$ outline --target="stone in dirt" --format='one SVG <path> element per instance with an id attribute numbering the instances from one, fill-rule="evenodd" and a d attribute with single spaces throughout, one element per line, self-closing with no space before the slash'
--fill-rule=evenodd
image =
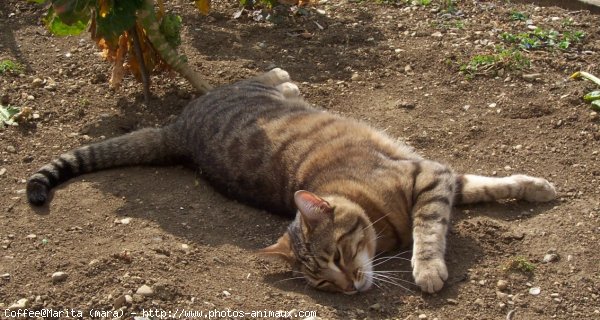
<path id="1" fill-rule="evenodd" d="M 66 280 L 68 276 L 68 274 L 64 272 L 60 272 L 60 271 L 52 274 L 52 282 L 55 283 L 57 283 Z"/>
<path id="2" fill-rule="evenodd" d="M 8 310 L 13 311 L 14 311 L 27 308 L 29 305 L 29 300 L 25 298 L 18 300 L 17 302 L 13 304 L 8 307 Z"/>
<path id="3" fill-rule="evenodd" d="M 370 306 L 369 307 L 370 310 L 379 311 L 377 312 L 381 312 L 383 311 L 383 307 L 380 303 L 376 303 Z"/>
<path id="4" fill-rule="evenodd" d="M 146 285 L 143 285 L 137 289 L 136 294 L 147 297 L 154 295 L 154 292 L 152 288 Z"/>
<path id="5" fill-rule="evenodd" d="M 503 279 L 499 280 L 498 281 L 496 285 L 499 290 L 502 291 L 506 290 L 508 287 L 508 282 L 505 280 L 501 280 Z"/>
<path id="6" fill-rule="evenodd" d="M 559 260 L 559 258 L 558 254 L 553 253 L 549 253 L 544 256 L 543 261 L 545 263 L 555 262 Z"/>
<path id="7" fill-rule="evenodd" d="M 124 295 L 120 296 L 114 300 L 113 305 L 114 309 L 118 309 L 124 306 L 128 306 L 132 304 L 133 300 L 133 298 L 129 295 Z"/>

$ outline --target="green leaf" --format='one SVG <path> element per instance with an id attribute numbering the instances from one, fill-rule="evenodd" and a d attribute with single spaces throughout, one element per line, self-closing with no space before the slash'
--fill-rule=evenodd
<path id="1" fill-rule="evenodd" d="M 9 73 L 17 74 L 18 73 L 22 72 L 23 69 L 22 66 L 18 63 L 7 59 L 5 60 L 0 61 L 0 74 Z"/>
<path id="2" fill-rule="evenodd" d="M 61 14 L 60 16 L 52 5 L 48 11 L 44 20 L 49 31 L 58 36 L 62 36 L 77 35 L 85 30 L 89 21 L 90 15 L 89 9 L 87 12 L 87 16 L 81 15 L 81 20 L 71 20 L 74 16 L 70 14 L 66 14 L 68 20 L 65 20 Z"/>
<path id="3" fill-rule="evenodd" d="M 26 0 L 29 2 L 34 2 L 40 4 L 47 2 L 47 0 Z"/>
<path id="4" fill-rule="evenodd" d="M 591 108 L 596 111 L 600 112 L 600 100 L 593 100 L 591 104 Z"/>
<path id="5" fill-rule="evenodd" d="M 168 43 L 174 48 L 178 47 L 181 43 L 181 38 L 180 34 L 182 18 L 178 15 L 167 13 L 163 18 L 160 25 L 160 31 L 165 37 Z"/>
<path id="6" fill-rule="evenodd" d="M 10 106 L 11 105 L 7 106 L 0 105 L 0 128 L 4 128 L 5 125 L 16 125 L 18 124 L 12 120 L 14 119 L 12 119 L 15 115 L 19 113 L 20 109 L 16 107 Z"/>
<path id="7" fill-rule="evenodd" d="M 55 35 L 60 36 L 64 36 L 77 35 L 84 31 L 87 27 L 87 23 L 83 23 L 82 21 L 77 22 L 71 25 L 68 25 L 62 22 L 58 16 L 54 16 L 47 22 L 47 26 L 50 31 Z"/>
<path id="8" fill-rule="evenodd" d="M 52 7 L 57 15 L 59 16 L 61 21 L 65 24 L 70 25 L 83 22 L 87 24 L 91 16 L 90 14 L 97 0 L 52 0 Z"/>
<path id="9" fill-rule="evenodd" d="M 142 7 L 143 0 L 119 0 L 121 1 L 116 1 L 108 13 L 103 18 L 100 14 L 100 7 L 96 8 L 96 31 L 97 35 L 112 43 L 116 43 L 120 35 L 134 26 L 136 21 L 136 11 Z"/>
<path id="10" fill-rule="evenodd" d="M 600 99 L 600 91 L 594 91 L 587 94 L 583 97 L 584 101 L 589 102 L 593 101 L 598 100 Z"/>

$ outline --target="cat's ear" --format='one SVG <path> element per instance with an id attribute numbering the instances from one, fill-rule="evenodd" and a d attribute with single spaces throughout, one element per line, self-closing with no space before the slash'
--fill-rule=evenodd
<path id="1" fill-rule="evenodd" d="M 291 247 L 290 238 L 287 231 L 282 237 L 280 237 L 276 243 L 272 245 L 262 249 L 258 250 L 258 253 L 264 256 L 268 257 L 272 257 L 282 259 L 288 263 L 293 264 L 295 260 L 295 256 Z"/>
<path id="2" fill-rule="evenodd" d="M 333 217 L 333 208 L 327 201 L 308 191 L 300 190 L 295 193 L 294 197 L 295 203 L 302 217 L 303 221 L 310 231 L 312 230 L 318 225 L 324 221 Z"/>

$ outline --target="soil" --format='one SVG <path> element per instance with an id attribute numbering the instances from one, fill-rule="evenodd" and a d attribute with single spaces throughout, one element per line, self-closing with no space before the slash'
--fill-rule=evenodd
<path id="1" fill-rule="evenodd" d="M 369 292 L 352 296 L 319 292 L 294 278 L 286 264 L 262 259 L 253 252 L 274 242 L 290 221 L 222 197 L 186 167 L 136 167 L 111 170 L 78 177 L 58 188 L 49 206 L 36 210 L 28 206 L 24 193 L 26 177 L 65 150 L 148 126 L 159 126 L 169 121 L 195 96 L 190 86 L 179 76 L 153 75 L 151 103 L 144 104 L 141 85 L 129 76 L 118 91 L 108 89 L 109 67 L 87 35 L 61 38 L 50 35 L 40 22 L 44 9 L 27 1 L 3 0 L 0 5 L 0 59 L 13 59 L 25 66 L 22 74 L 0 74 L 0 91 L 4 104 L 32 108 L 39 118 L 20 126 L 0 129 L 0 189 L 3 195 L 0 201 L 0 319 L 11 318 L 5 310 L 22 298 L 30 310 L 76 310 L 91 319 L 89 311 L 123 310 L 127 320 L 144 310 L 232 311 L 275 310 L 315 311 L 321 319 L 600 319 L 600 121 L 581 97 L 595 87 L 591 82 L 566 80 L 573 72 L 581 70 L 600 74 L 600 29 L 597 17 L 588 12 L 499 1 L 457 1 L 458 12 L 450 13 L 436 1 L 427 6 L 370 2 L 329 1 L 275 23 L 254 20 L 246 15 L 232 19 L 239 6 L 233 1 L 214 1 L 210 16 L 200 16 L 190 1 L 167 2 L 166 7 L 184 17 L 183 50 L 193 67 L 214 85 L 231 82 L 277 66 L 289 71 L 308 101 L 334 112 L 363 120 L 414 146 L 428 157 L 449 164 L 459 172 L 501 176 L 517 173 L 546 177 L 558 188 L 559 199 L 542 205 L 511 201 L 455 208 L 449 239 L 447 257 L 450 276 L 442 292 L 423 295 L 411 282 L 409 252 L 379 267 L 383 270 L 399 270 L 402 287 L 383 283 Z M 500 69 L 470 78 L 458 71 L 474 55 L 492 53 L 501 32 L 527 32 L 527 22 L 510 19 L 513 11 L 525 12 L 536 26 L 556 30 L 583 30 L 586 38 L 566 51 L 553 49 L 522 51 L 532 64 L 525 70 Z M 54 90 L 34 85 L 34 78 L 57 82 Z M 153 297 L 134 294 L 144 283 L 154 290 Z M 54 272 L 66 272 L 66 279 L 52 280 Z M 124 302 L 123 294 L 132 296 L 132 301 Z M 195 318 L 179 314 L 176 318 Z"/>

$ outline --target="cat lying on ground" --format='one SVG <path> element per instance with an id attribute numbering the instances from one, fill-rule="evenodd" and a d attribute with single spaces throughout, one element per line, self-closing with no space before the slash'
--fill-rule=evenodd
<path id="1" fill-rule="evenodd" d="M 457 174 L 445 165 L 423 158 L 406 146 L 364 123 L 328 113 L 312 107 L 300 97 L 298 87 L 291 83 L 288 73 L 279 68 L 258 76 L 218 88 L 191 102 L 183 111 L 177 121 L 162 128 L 148 128 L 69 151 L 40 169 L 29 178 L 27 188 L 29 203 L 42 206 L 48 198 L 49 191 L 60 183 L 80 174 L 121 166 L 193 163 L 213 186 L 230 197 L 295 218 L 287 230 L 275 244 L 262 250 L 264 254 L 280 257 L 287 261 L 315 288 L 351 294 L 368 290 L 375 280 L 386 280 L 372 269 L 375 253 L 412 245 L 412 264 L 415 283 L 424 291 L 431 293 L 440 290 L 448 276 L 445 260 L 446 236 L 452 205 L 511 198 L 532 201 L 549 201 L 557 196 L 554 187 L 544 179 L 521 175 L 500 178 Z"/>

